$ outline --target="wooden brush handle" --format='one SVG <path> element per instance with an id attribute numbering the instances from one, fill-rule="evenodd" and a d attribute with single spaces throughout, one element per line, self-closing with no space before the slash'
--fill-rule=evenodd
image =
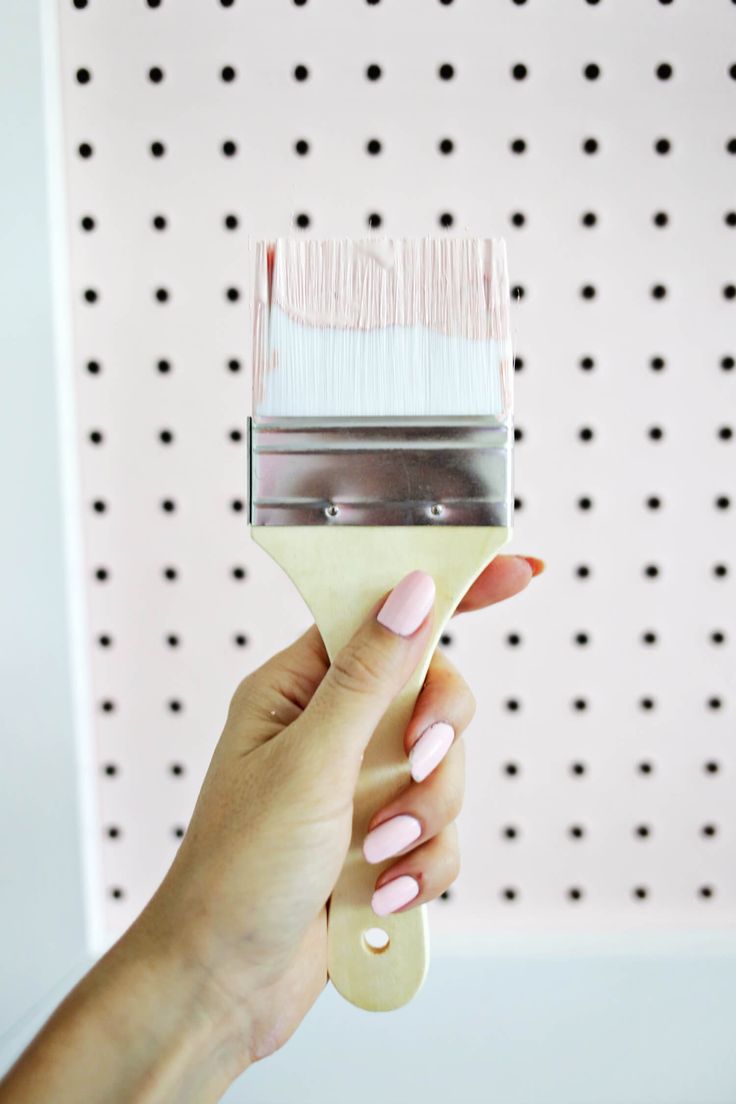
<path id="1" fill-rule="evenodd" d="M 421 665 L 388 710 L 367 747 L 355 795 L 352 839 L 345 864 L 331 898 L 328 925 L 328 971 L 333 984 L 346 999 L 362 1008 L 375 1011 L 395 1009 L 408 1002 L 420 987 L 427 971 L 429 951 L 426 905 L 385 917 L 376 917 L 370 904 L 378 874 L 395 860 L 368 865 L 361 850 L 369 819 L 410 783 L 410 769 L 403 745 L 404 734 L 433 653 L 445 624 L 470 584 L 510 538 L 511 530 L 500 527 L 342 527 L 325 525 L 309 527 L 252 527 L 253 538 L 289 573 L 311 610 L 332 658 L 351 637 L 378 599 L 413 569 L 425 570 L 434 578 L 437 588 L 434 629 Z M 382 951 L 371 950 L 363 937 L 368 929 L 381 928 L 390 939 Z"/>

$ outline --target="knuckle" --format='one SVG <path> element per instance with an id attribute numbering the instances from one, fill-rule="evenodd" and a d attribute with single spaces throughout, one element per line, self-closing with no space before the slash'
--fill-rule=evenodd
<path id="1" fill-rule="evenodd" d="M 332 677 L 338 687 L 351 693 L 372 693 L 387 681 L 392 669 L 392 665 L 387 654 L 376 647 L 361 642 L 356 644 L 350 643 L 337 655 L 332 665 Z"/>

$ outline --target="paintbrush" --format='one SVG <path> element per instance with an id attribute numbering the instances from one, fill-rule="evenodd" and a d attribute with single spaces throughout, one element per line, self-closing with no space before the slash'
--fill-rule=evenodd
<path id="1" fill-rule="evenodd" d="M 281 240 L 256 245 L 253 416 L 249 422 L 250 520 L 253 538 L 287 571 L 311 609 L 331 657 L 346 643 L 379 599 L 406 573 L 418 569 L 431 574 L 437 586 L 434 629 L 424 662 L 382 720 L 366 751 L 356 792 L 351 847 L 329 905 L 328 968 L 333 985 L 352 1003 L 372 1011 L 396 1008 L 410 1000 L 423 981 L 429 961 L 426 905 L 380 918 L 389 940 L 380 952 L 372 948 L 365 935 L 378 924 L 370 903 L 380 868 L 367 863 L 361 850 L 368 820 L 411 781 L 402 738 L 439 637 L 463 594 L 512 534 L 512 361 L 506 252 L 503 240 L 445 239 L 404 240 Z"/>

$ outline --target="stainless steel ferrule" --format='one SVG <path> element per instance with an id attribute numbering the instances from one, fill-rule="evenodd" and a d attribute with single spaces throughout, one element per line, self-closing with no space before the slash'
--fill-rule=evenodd
<path id="1" fill-rule="evenodd" d="M 339 525 L 382 526 L 390 525 L 511 526 L 513 509 L 513 424 L 494 417 L 457 416 L 453 417 L 269 418 L 248 419 L 250 524 L 274 526 Z"/>

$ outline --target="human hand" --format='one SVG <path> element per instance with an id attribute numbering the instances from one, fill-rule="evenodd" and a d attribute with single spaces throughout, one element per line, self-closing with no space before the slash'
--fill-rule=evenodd
<path id="1" fill-rule="evenodd" d="M 238 687 L 188 829 L 172 868 L 132 932 L 146 946 L 181 947 L 188 969 L 197 971 L 207 1014 L 224 1026 L 237 1070 L 277 1049 L 289 1038 L 326 983 L 326 904 L 345 860 L 351 836 L 352 800 L 364 749 L 385 710 L 418 665 L 430 633 L 433 586 L 425 575 L 416 631 L 404 636 L 379 624 L 380 605 L 330 666 L 320 635 L 315 627 L 248 677 Z M 404 739 L 413 779 L 399 796 L 372 817 L 365 855 L 376 863 L 396 852 L 396 860 L 378 876 L 373 904 L 377 913 L 413 908 L 442 894 L 458 874 L 459 860 L 455 819 L 462 805 L 464 762 L 463 732 L 475 711 L 472 693 L 444 655 L 435 654 Z M 459 606 L 458 612 L 485 607 L 522 591 L 537 571 L 527 560 L 500 555 L 476 581 Z"/>

